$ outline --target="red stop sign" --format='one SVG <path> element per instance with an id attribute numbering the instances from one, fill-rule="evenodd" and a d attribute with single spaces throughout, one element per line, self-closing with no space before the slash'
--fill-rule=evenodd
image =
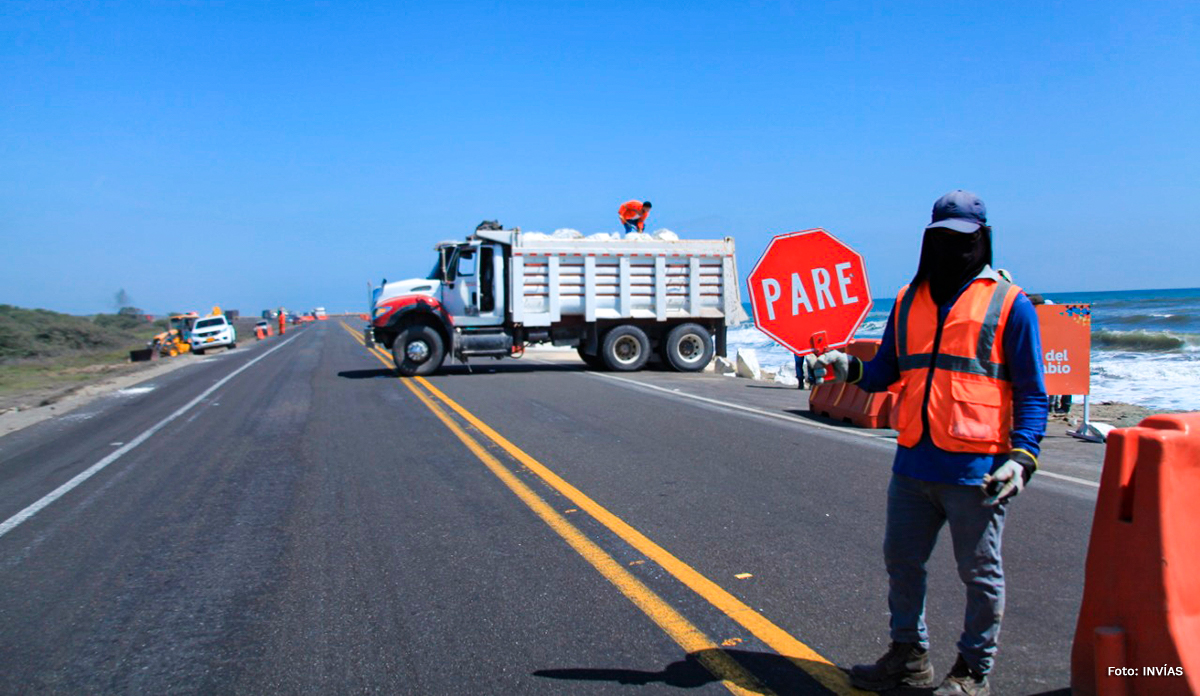
<path id="1" fill-rule="evenodd" d="M 823 229 L 818 228 L 775 236 L 750 273 L 748 283 L 756 327 L 799 356 L 845 346 L 869 313 L 872 303 L 864 262 L 860 255 Z"/>

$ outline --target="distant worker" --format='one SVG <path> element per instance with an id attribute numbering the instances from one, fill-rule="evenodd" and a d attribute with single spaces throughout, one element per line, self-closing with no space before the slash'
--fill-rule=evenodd
<path id="1" fill-rule="evenodd" d="M 635 231 L 644 232 L 645 223 L 652 206 L 651 201 L 646 201 L 640 202 L 636 200 L 630 200 L 621 205 L 618 212 L 626 234 Z"/>
<path id="2" fill-rule="evenodd" d="M 929 688 L 937 682 L 928 656 L 929 640 L 925 619 L 926 567 L 942 527 L 948 522 L 958 573 L 966 588 L 966 610 L 956 663 L 934 693 L 939 696 L 988 694 L 1005 597 L 1001 542 L 1007 507 L 1034 474 L 1047 416 L 1037 315 L 1023 291 L 992 269 L 992 229 L 987 225 L 985 205 L 976 195 L 958 189 L 935 202 L 931 223 L 925 229 L 919 265 L 912 282 L 900 290 L 875 358 L 865 363 L 838 350 L 807 358 L 806 365 L 817 380 L 831 369 L 836 380 L 854 383 L 870 393 L 901 383 L 896 420 L 898 442 L 887 499 L 884 559 L 889 578 L 890 648 L 875 664 L 853 666 L 850 679 L 857 688 L 880 692 L 902 686 Z"/>

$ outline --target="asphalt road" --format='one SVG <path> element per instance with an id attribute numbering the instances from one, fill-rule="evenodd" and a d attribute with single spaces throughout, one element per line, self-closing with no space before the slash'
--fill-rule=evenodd
<path id="1" fill-rule="evenodd" d="M 894 444 L 788 418 L 786 391 L 762 391 L 758 414 L 712 378 L 648 372 L 621 379 L 585 372 L 580 366 L 534 360 L 475 363 L 426 380 L 400 380 L 337 319 L 227 352 L 0 439 L 0 693 L 415 693 L 823 693 L 849 690 L 836 666 L 874 660 L 887 646 L 886 580 L 881 555 L 884 500 Z M 1005 543 L 1008 601 L 993 689 L 1003 695 L 1064 689 L 1096 489 L 1041 477 L 1012 506 Z M 963 593 L 945 542 L 932 559 L 928 612 L 938 673 L 950 667 L 963 611 Z"/>

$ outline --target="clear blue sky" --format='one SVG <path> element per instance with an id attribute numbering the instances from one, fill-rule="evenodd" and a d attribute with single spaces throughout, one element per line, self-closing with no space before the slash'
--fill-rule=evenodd
<path id="1" fill-rule="evenodd" d="M 920 233 L 934 198 L 953 188 L 973 189 L 985 199 L 996 231 L 997 260 L 1032 292 L 1200 286 L 1200 242 L 1194 207 L 1200 199 L 1200 4 L 1195 2 L 865 3 L 799 2 L 498 2 L 5 4 L 0 13 L 0 302 L 77 313 L 108 311 L 122 286 L 146 310 L 203 309 L 215 303 L 253 313 L 267 306 L 362 308 L 367 281 L 425 274 L 436 240 L 463 236 L 484 218 L 531 230 L 612 231 L 618 204 L 632 197 L 655 202 L 650 228 L 669 227 L 685 237 L 735 236 L 743 277 L 772 234 L 823 225 L 865 254 L 875 296 L 891 296 L 915 269 Z"/>

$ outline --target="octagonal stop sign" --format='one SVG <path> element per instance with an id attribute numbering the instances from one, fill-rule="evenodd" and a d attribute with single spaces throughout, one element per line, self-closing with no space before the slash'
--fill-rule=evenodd
<path id="1" fill-rule="evenodd" d="M 859 254 L 823 229 L 819 228 L 779 235 L 773 238 L 752 270 L 748 279 L 755 324 L 757 328 L 799 356 L 847 345 L 870 311 L 872 303 L 864 262 Z"/>

